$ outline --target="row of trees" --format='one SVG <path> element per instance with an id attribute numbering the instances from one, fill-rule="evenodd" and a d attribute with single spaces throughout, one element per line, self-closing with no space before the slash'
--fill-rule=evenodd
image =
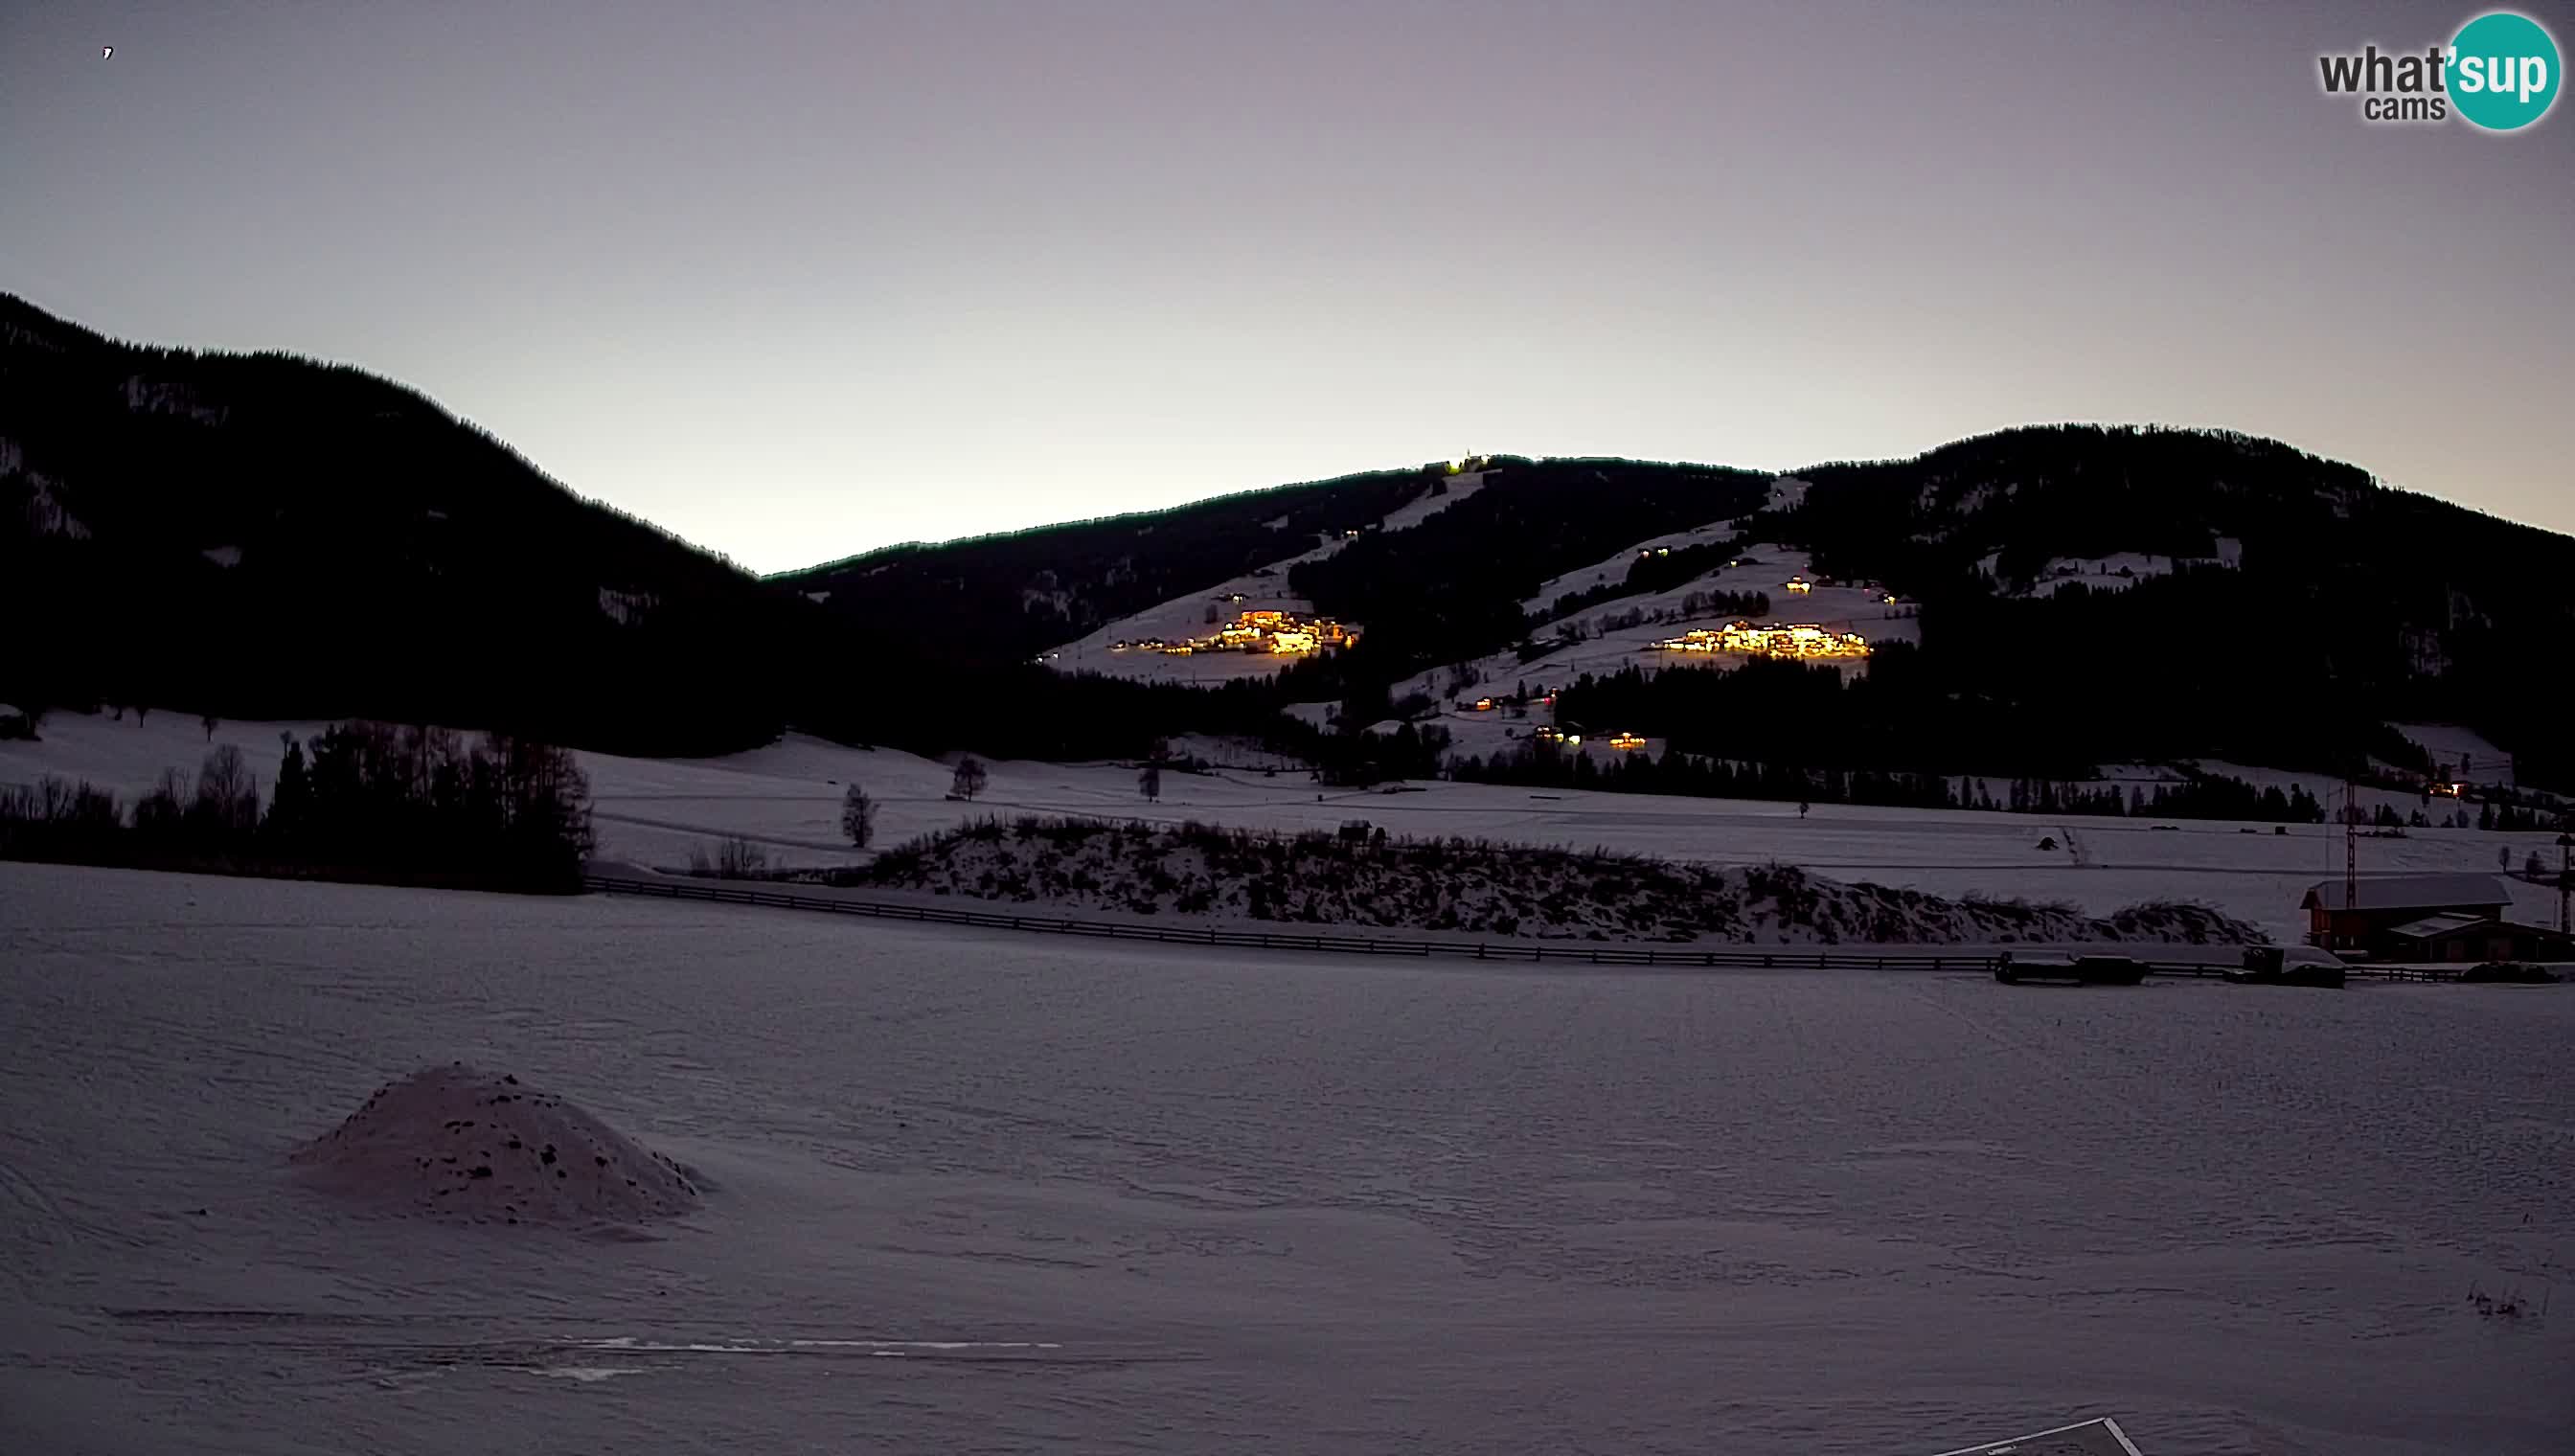
<path id="1" fill-rule="evenodd" d="M 1460 780 L 1735 798 L 2024 812 L 2051 815 L 2122 815 L 2209 819 L 2255 819 L 2276 822 L 2323 822 L 2326 813 L 2318 799 L 2303 788 L 2260 787 L 2230 776 L 2205 774 L 2174 782 L 2122 787 L 2036 777 L 2011 778 L 1998 797 L 1988 779 L 1901 770 L 1825 767 L 1716 757 L 1668 749 L 1658 757 L 1639 752 L 1619 752 L 1604 759 L 1539 739 L 1507 752 L 1462 758 L 1451 766 L 1449 775 Z"/>
<path id="2" fill-rule="evenodd" d="M 51 778 L 0 799 L 0 852 L 26 857 L 453 882 L 535 889 L 574 889 L 593 846 L 588 781 L 570 751 L 530 739 L 493 733 L 473 739 L 445 729 L 356 722 L 327 728 L 308 745 L 284 734 L 280 766 L 266 802 L 245 754 L 231 743 L 209 750 L 194 776 L 172 767 L 127 811 L 113 795 L 90 784 Z"/>

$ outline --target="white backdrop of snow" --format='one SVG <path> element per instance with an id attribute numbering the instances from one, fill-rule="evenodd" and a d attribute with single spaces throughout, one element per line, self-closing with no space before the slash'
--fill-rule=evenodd
<path id="1" fill-rule="evenodd" d="M 2575 998 L 2567 989 L 2375 986 L 2328 994 L 2166 984 L 2113 992 L 2015 992 L 1974 973 L 1667 972 L 1363 960 L 983 932 L 614 897 L 510 896 L 0 864 L 0 1451 L 574 1451 L 1099 1449 L 1436 1456 L 1617 1446 L 1620 1450 L 1930 1452 L 2108 1410 L 2154 1455 L 2563 1456 L 2575 1322 L 2479 1319 L 2465 1290 L 2569 1293 Z M 724 1192 L 633 1243 L 322 1213 L 278 1153 L 348 1111 L 380 1075 L 460 1050 L 588 1097 L 613 1121 L 717 1180 Z"/>

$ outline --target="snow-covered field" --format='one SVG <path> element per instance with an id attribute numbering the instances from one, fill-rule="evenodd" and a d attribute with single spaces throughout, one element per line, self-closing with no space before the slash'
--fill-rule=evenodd
<path id="1" fill-rule="evenodd" d="M 2437 765 L 2445 768 L 2452 776 L 2471 783 L 2515 786 L 2516 780 L 2512 754 L 2470 729 L 2450 725 L 2399 724 L 2393 727 L 2432 755 Z"/>
<path id="2" fill-rule="evenodd" d="M 993 761 L 989 789 L 972 805 L 947 799 L 950 765 L 893 749 L 863 750 L 794 734 L 768 747 L 712 759 L 643 759 L 585 752 L 602 854 L 655 866 L 685 866 L 691 849 L 737 833 L 764 844 L 781 864 L 830 865 L 856 861 L 838 827 L 843 784 L 857 779 L 883 804 L 878 834 L 885 845 L 987 814 L 1065 813 L 1289 829 L 1330 829 L 1362 817 L 1394 834 L 1467 836 L 1737 865 L 1783 860 L 1842 881 L 1865 880 L 1957 898 L 1971 891 L 2067 903 L 2096 916 L 2148 899 L 2200 900 L 2291 942 L 2305 931 L 2296 901 L 2307 884 L 2342 873 L 2342 836 L 2324 825 L 2245 825 L 2213 821 L 2086 818 L 1818 804 L 1802 819 L 1793 804 L 1430 781 L 1404 792 L 1323 788 L 1300 771 L 1166 772 L 1159 804 L 1140 798 L 1134 771 L 1124 765 Z M 146 724 L 58 713 L 45 723 L 43 742 L 0 741 L 0 785 L 57 773 L 110 785 L 131 799 L 170 765 L 192 770 L 207 747 L 196 720 L 156 713 Z M 2362 871 L 2495 870 L 2500 851 L 2517 867 L 2534 848 L 2553 858 L 2553 835 L 2414 828 L 2406 838 L 2361 840 Z M 262 784 L 273 782 L 283 728 L 307 735 L 316 725 L 223 724 L 214 740 L 242 746 Z M 2518 917 L 2554 924 L 2554 890 L 2512 880 Z"/>
<path id="3" fill-rule="evenodd" d="M 0 865 L 0 1450 L 15 1452 L 901 1451 L 1799 1452 L 1908 1456 L 2108 1412 L 2153 1456 L 2555 1456 L 2575 1426 L 2575 1323 L 2480 1316 L 2469 1289 L 2562 1301 L 2575 1242 L 2575 996 L 2562 988 L 2370 987 L 2332 994 L 2194 985 L 2047 992 L 1943 973 L 1646 973 L 1401 965 L 975 934 L 719 906 L 480 895 Z M 395 1075 L 462 1056 L 557 1092 L 698 1175 L 702 1206 L 620 1237 L 362 1212 L 301 1183 L 286 1159 Z"/>
<path id="4" fill-rule="evenodd" d="M 1675 551 L 1725 540 L 1731 535 L 1731 521 L 1716 521 L 1694 528 L 1650 538 L 1632 544 L 1594 564 L 1560 575 L 1544 583 L 1537 593 L 1520 604 L 1523 614 L 1545 614 L 1560 597 L 1622 582 L 1634 561 L 1642 553 L 1658 550 Z"/>

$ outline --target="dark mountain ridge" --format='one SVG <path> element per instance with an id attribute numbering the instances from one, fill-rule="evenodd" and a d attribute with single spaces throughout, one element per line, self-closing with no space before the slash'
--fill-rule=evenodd
<path id="1" fill-rule="evenodd" d="M 1299 553 L 1325 538 L 1374 524 L 1394 509 L 1438 487 L 1443 467 L 1374 472 L 1211 498 L 1164 510 L 1069 522 L 930 545 L 906 544 L 771 577 L 769 582 L 820 601 L 833 617 L 868 630 L 901 619 L 944 651 L 990 660 L 1025 660 L 1135 612 Z"/>
<path id="2" fill-rule="evenodd" d="M 798 637 L 797 606 L 727 562 L 561 486 L 500 442 L 412 391 L 354 369 L 276 354 L 213 354 L 121 344 L 0 295 L 0 503 L 13 530 L 0 531 L 0 609 L 17 628 L 2 691 L 60 702 L 148 702 L 241 717 L 374 716 L 503 726 L 593 744 L 668 751 L 741 746 L 773 735 L 785 719 L 778 652 Z"/>
<path id="3" fill-rule="evenodd" d="M 504 445 L 410 390 L 352 369 L 274 354 L 221 355 L 120 344 L 0 295 L 0 607 L 14 628 L 0 699 L 67 703 L 139 701 L 241 717 L 369 716 L 497 727 L 638 752 L 718 751 L 766 740 L 790 723 L 847 739 L 1036 756 L 1120 755 L 1182 730 L 1274 732 L 1288 702 L 1345 701 L 1378 720 L 1389 686 L 1426 668 L 1504 649 L 1538 628 L 1518 607 L 1544 583 L 1650 537 L 1705 526 L 1809 550 L 1820 573 L 1879 580 L 1922 603 L 1922 644 L 1847 684 L 1828 670 L 1684 677 L 1638 671 L 1592 687 L 1592 716 L 1713 753 L 1913 770 L 2004 767 L 1996 759 L 2231 756 L 2298 766 L 2401 753 L 2379 727 L 2389 720 L 2464 721 L 2525 757 L 2524 777 L 2565 781 L 2567 736 L 2549 718 L 2542 660 L 2575 633 L 2575 540 L 2386 487 L 2355 468 L 2233 432 L 2059 426 L 2003 431 L 1900 461 L 1822 464 L 1771 507 L 1768 475 L 1716 467 L 1599 459 L 1490 458 L 1479 488 L 1397 531 L 1375 529 L 1395 509 L 1451 490 L 1444 462 L 1221 497 L 1171 509 L 940 544 L 893 547 L 766 580 L 566 489 Z M 1033 665 L 1036 655 L 1137 611 L 1266 567 L 1327 612 L 1368 627 L 1359 647 L 1219 692 L 1068 678 Z M 2042 583 L 2052 560 L 2122 553 L 2182 559 L 2153 580 Z M 1291 568 L 1287 559 L 1336 539 L 1339 551 Z"/>

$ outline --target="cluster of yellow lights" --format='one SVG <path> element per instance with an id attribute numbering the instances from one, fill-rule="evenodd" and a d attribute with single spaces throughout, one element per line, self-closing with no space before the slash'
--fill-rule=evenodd
<path id="1" fill-rule="evenodd" d="M 1795 658 L 1867 657 L 1869 650 L 1864 639 L 1856 634 L 1835 634 L 1813 624 L 1761 627 L 1738 621 L 1718 630 L 1700 629 L 1650 644 L 1649 650 Z"/>
<path id="2" fill-rule="evenodd" d="M 1276 610 L 1251 610 L 1240 613 L 1235 624 L 1210 637 L 1172 641 L 1150 638 L 1132 642 L 1122 640 L 1111 643 L 1111 652 L 1139 651 L 1186 657 L 1201 652 L 1228 652 L 1308 655 L 1325 646 L 1349 646 L 1358 641 L 1357 631 L 1328 618 L 1300 619 L 1291 613 Z"/>

